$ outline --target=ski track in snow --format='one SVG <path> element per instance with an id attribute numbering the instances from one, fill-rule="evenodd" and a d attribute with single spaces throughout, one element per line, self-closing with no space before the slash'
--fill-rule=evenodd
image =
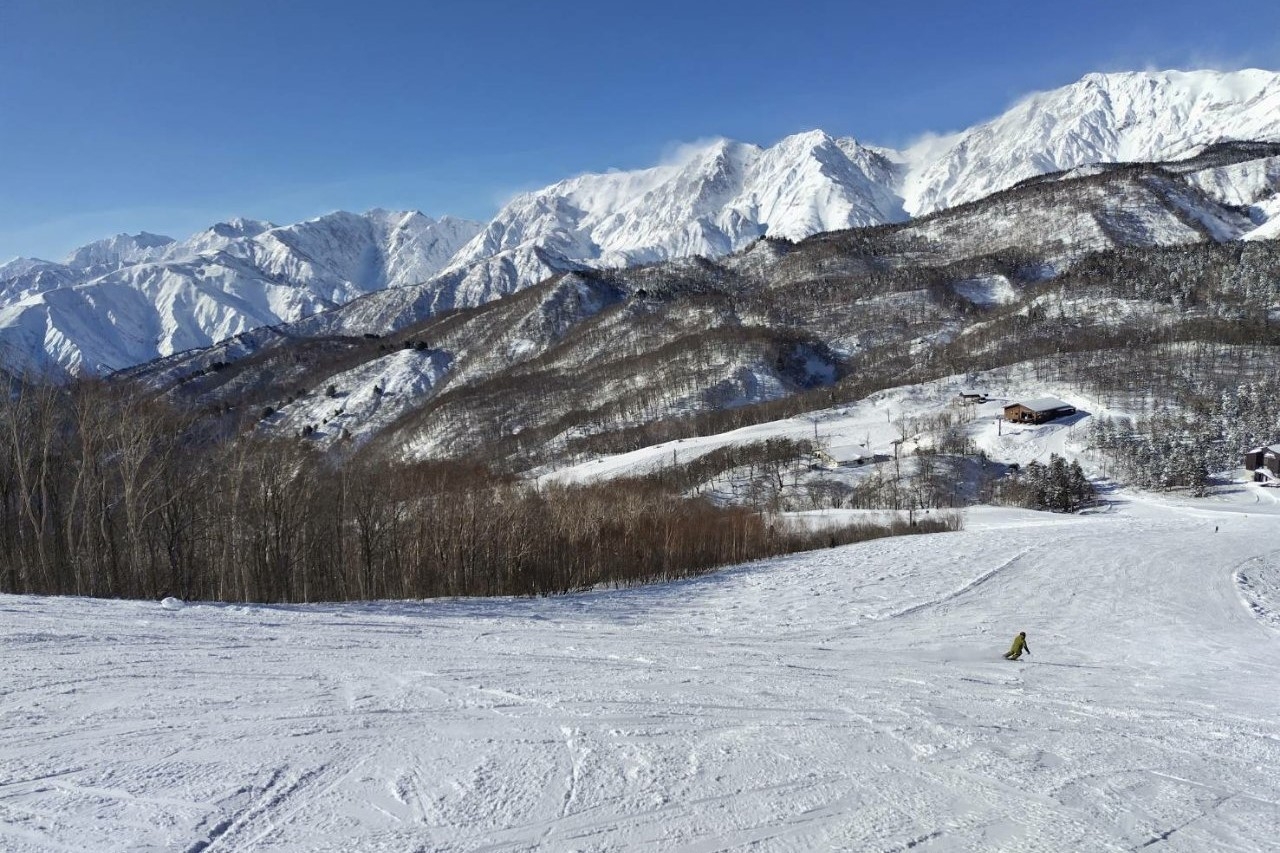
<path id="1" fill-rule="evenodd" d="M 974 509 L 964 532 L 884 540 L 762 562 L 675 584 L 541 600 L 503 599 L 304 606 L 196 605 L 168 612 L 155 603 L 3 596 L 0 604 L 0 850 L 219 851 L 818 850 L 1269 850 L 1280 825 L 1280 552 L 1274 546 L 1280 511 L 1275 505 L 1119 497 L 1112 512 L 1070 518 L 1010 510 Z M 1000 658 L 1017 630 L 1027 630 L 1033 654 L 1014 664 Z"/>

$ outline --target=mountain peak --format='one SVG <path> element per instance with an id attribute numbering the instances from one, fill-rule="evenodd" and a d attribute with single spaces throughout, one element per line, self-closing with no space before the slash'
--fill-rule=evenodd
<path id="1" fill-rule="evenodd" d="M 813 129 L 789 135 L 780 140 L 775 147 L 811 148 L 829 145 L 833 145 L 835 141 L 827 132 L 821 129 Z"/>
<path id="2" fill-rule="evenodd" d="M 263 220 L 258 220 L 239 217 L 235 217 L 215 224 L 206 231 L 225 237 L 237 237 L 254 236 L 276 227 L 273 223 Z"/>
<path id="3" fill-rule="evenodd" d="M 405 210 L 399 211 L 380 208 L 373 208 L 366 211 L 362 216 L 372 222 L 383 223 L 389 226 L 403 225 L 412 222 L 425 226 L 433 225 L 436 220 L 417 210 Z"/>
<path id="4" fill-rule="evenodd" d="M 905 207 L 910 213 L 919 215 L 976 199 L 1034 176 L 1100 162 L 1166 161 L 1189 156 L 1209 144 L 1226 140 L 1274 141 L 1280 139 L 1280 74 L 1254 69 L 1239 71 L 1144 71 L 1089 74 L 1071 85 L 1025 97 L 1002 115 L 958 134 L 944 151 L 936 152 L 912 174 Z"/>
<path id="5" fill-rule="evenodd" d="M 40 268 L 63 265 L 53 262 L 38 258 L 18 256 L 6 262 L 0 263 L 0 279 L 19 276 Z"/>
<path id="6" fill-rule="evenodd" d="M 164 249 L 175 242 L 171 237 L 142 231 L 134 235 L 122 233 L 84 245 L 73 251 L 63 262 L 68 266 L 84 270 L 101 267 L 112 267 L 154 259 L 162 254 Z"/>

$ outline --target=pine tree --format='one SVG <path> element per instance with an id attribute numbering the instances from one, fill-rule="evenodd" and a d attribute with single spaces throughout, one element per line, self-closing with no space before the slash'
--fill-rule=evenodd
<path id="1" fill-rule="evenodd" d="M 1066 512 L 1072 511 L 1072 505 L 1069 488 L 1069 478 L 1065 460 L 1056 454 L 1051 454 L 1048 473 L 1047 494 L 1047 504 L 1050 509 Z"/>
<path id="2" fill-rule="evenodd" d="M 1078 461 L 1073 460 L 1068 471 L 1068 492 L 1072 511 L 1081 508 L 1087 502 L 1088 494 L 1091 488 Z"/>

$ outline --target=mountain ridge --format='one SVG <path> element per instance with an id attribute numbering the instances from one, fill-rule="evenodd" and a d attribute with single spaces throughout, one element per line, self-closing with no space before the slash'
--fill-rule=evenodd
<path id="1" fill-rule="evenodd" d="M 800 242 L 768 237 L 718 261 L 695 257 L 613 270 L 586 269 L 550 277 L 534 286 L 472 306 L 441 306 L 433 283 L 373 292 L 330 311 L 132 369 L 119 376 L 240 430 L 305 439 L 308 446 L 343 454 L 367 447 L 400 458 L 437 458 L 483 452 L 489 459 L 543 460 L 658 438 L 669 420 L 712 417 L 734 424 L 734 411 L 807 397 L 827 405 L 832 387 L 856 399 L 870 385 L 947 373 L 1041 354 L 1163 340 L 1170 330 L 1211 341 L 1269 341 L 1268 306 L 1275 303 L 1275 247 L 1235 239 L 1254 226 L 1238 205 L 1216 200 L 1191 181 L 1216 170 L 1245 170 L 1280 155 L 1280 144 L 1223 146 L 1171 167 L 1137 164 L 1047 176 L 901 224 L 819 233 Z"/>
<path id="2" fill-rule="evenodd" d="M 717 258 L 740 250 L 762 237 L 796 241 L 818 233 L 907 221 L 961 205 L 1039 177 L 1118 162 L 1159 161 L 1194 155 L 1223 140 L 1280 141 L 1280 73 L 1251 69 L 1237 72 L 1180 71 L 1091 74 L 1068 86 L 1026 96 L 993 120 L 898 151 L 812 130 L 790 135 L 768 147 L 722 139 L 686 148 L 680 158 L 644 169 L 578 175 L 513 198 L 487 224 L 375 209 L 359 215 L 340 211 L 289 226 L 235 218 L 180 241 L 144 232 L 99 240 L 71 252 L 63 263 L 20 258 L 0 266 L 0 339 L 9 369 L 105 373 L 255 328 L 327 311 L 368 293 L 428 282 L 431 298 L 416 298 L 419 312 L 480 305 L 561 273 L 593 268 L 617 268 L 694 256 Z M 1254 228 L 1222 227 L 1219 239 L 1272 239 L 1278 232 L 1280 170 L 1274 157 L 1249 165 L 1231 165 L 1200 175 L 1197 189 L 1215 202 L 1242 208 Z M 45 294 L 70 288 L 91 289 L 52 304 Z"/>

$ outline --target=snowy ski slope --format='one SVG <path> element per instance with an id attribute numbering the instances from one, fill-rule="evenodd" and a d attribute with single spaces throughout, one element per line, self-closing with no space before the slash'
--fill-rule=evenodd
<path id="1" fill-rule="evenodd" d="M 1242 486 L 1233 495 L 1196 501 L 1118 495 L 1107 510 L 1079 518 L 977 508 L 961 533 L 884 540 L 739 567 L 689 582 L 544 600 L 482 600 L 287 607 L 202 605 L 169 612 L 156 603 L 0 596 L 0 848 L 9 851 L 281 851 L 756 850 L 1274 851 L 1280 818 L 1280 506 L 1265 490 Z M 999 657 L 1019 629 L 1028 631 L 1031 655 L 1014 664 Z"/>
<path id="2" fill-rule="evenodd" d="M 924 383 L 883 390 L 857 402 L 715 434 L 674 440 L 557 468 L 534 471 L 541 483 L 582 483 L 648 474 L 677 463 L 686 464 L 709 452 L 731 445 L 748 445 L 772 439 L 816 440 L 832 460 L 843 463 L 857 458 L 892 457 L 906 425 L 906 435 L 899 452 L 906 458 L 928 442 L 917 426 L 922 419 L 948 412 L 958 417 L 966 414 L 971 419 L 961 427 L 993 459 L 1009 463 L 1047 462 L 1052 452 L 1070 458 L 1080 455 L 1076 448 L 1084 442 L 1082 428 L 1090 417 L 1121 415 L 1069 385 L 1047 384 L 1035 380 L 1024 364 L 965 376 L 955 375 Z M 1004 405 L 1051 394 L 1077 407 L 1078 415 L 1037 426 L 1002 423 Z M 990 400 L 966 408 L 953 404 L 960 393 L 977 389 L 990 396 Z"/>

